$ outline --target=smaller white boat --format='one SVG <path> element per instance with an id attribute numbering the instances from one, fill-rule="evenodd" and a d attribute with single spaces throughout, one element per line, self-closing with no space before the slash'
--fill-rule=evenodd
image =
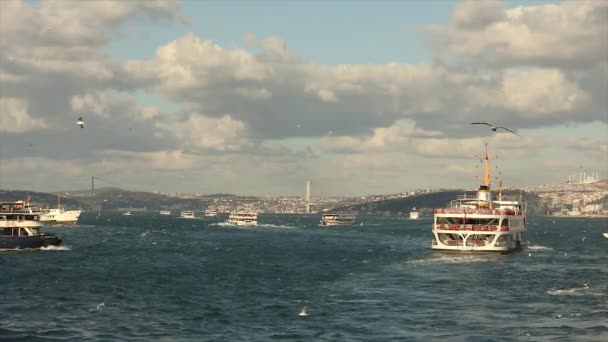
<path id="1" fill-rule="evenodd" d="M 169 210 L 160 210 L 160 215 L 171 215 L 171 211 Z"/>
<path id="2" fill-rule="evenodd" d="M 195 218 L 194 211 L 181 211 L 180 216 L 180 218 L 191 219 Z"/>
<path id="3" fill-rule="evenodd" d="M 127 211 L 123 213 L 122 216 L 132 216 L 132 213 L 129 211 Z"/>
<path id="4" fill-rule="evenodd" d="M 250 226 L 257 225 L 257 213 L 250 211 L 238 211 L 230 214 L 228 219 L 228 223 L 231 224 L 241 226 Z"/>
<path id="5" fill-rule="evenodd" d="M 214 208 L 207 208 L 204 213 L 204 216 L 207 217 L 214 217 L 218 215 L 218 210 Z"/>
<path id="6" fill-rule="evenodd" d="M 409 217 L 412 220 L 418 220 L 420 217 L 419 212 L 416 207 L 413 207 L 410 212 Z"/>
<path id="7" fill-rule="evenodd" d="M 608 238 L 608 233 L 603 233 L 602 235 L 606 238 Z"/>
<path id="8" fill-rule="evenodd" d="M 61 204 L 59 193 L 57 196 L 57 208 L 52 208 L 40 209 L 40 215 L 39 219 L 41 223 L 48 224 L 75 224 L 78 220 L 82 210 L 70 210 L 66 211 Z"/>
<path id="9" fill-rule="evenodd" d="M 356 215 L 348 213 L 329 213 L 327 214 L 323 214 L 320 223 L 323 226 L 350 225 L 355 224 L 356 219 Z"/>
<path id="10" fill-rule="evenodd" d="M 305 306 L 303 307 L 302 307 L 298 315 L 301 317 L 305 317 L 309 315 L 308 314 L 307 307 Z"/>

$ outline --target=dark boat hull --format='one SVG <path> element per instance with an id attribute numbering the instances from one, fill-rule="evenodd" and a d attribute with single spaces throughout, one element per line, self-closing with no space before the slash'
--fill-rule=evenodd
<path id="1" fill-rule="evenodd" d="M 38 249 L 43 247 L 56 246 L 61 245 L 62 241 L 56 235 L 50 234 L 41 234 L 43 235 L 31 236 L 0 236 L 0 250 L 28 249 Z"/>

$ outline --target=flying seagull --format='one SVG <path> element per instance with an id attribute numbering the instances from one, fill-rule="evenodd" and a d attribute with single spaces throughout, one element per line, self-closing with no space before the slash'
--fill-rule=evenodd
<path id="1" fill-rule="evenodd" d="M 491 124 L 484 122 L 474 122 L 470 124 L 479 125 L 486 125 L 490 127 L 492 131 L 497 132 L 498 129 L 502 129 L 511 133 L 518 135 L 518 134 L 511 130 L 505 127 L 499 126 L 495 126 Z"/>
<path id="2" fill-rule="evenodd" d="M 84 122 L 82 118 L 83 117 L 79 117 L 77 123 L 78 127 L 79 125 L 81 129 L 82 128 L 84 127 Z"/>

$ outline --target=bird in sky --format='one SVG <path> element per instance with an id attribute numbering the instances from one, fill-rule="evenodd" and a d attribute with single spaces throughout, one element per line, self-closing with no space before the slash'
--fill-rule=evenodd
<path id="1" fill-rule="evenodd" d="M 500 126 L 496 126 L 485 122 L 474 122 L 470 124 L 479 125 L 486 125 L 490 127 L 492 131 L 497 132 L 497 130 L 501 129 L 509 132 L 513 134 L 518 135 L 517 133 L 505 127 Z"/>
<path id="2" fill-rule="evenodd" d="M 82 118 L 83 117 L 79 117 L 77 123 L 77 125 L 81 128 L 85 127 L 84 126 L 84 122 Z"/>

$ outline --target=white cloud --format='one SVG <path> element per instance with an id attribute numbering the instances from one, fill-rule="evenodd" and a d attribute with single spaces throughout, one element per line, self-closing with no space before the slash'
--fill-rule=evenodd
<path id="1" fill-rule="evenodd" d="M 28 157 L 18 159 L 4 160 L 0 165 L 0 170 L 9 173 L 13 173 L 17 176 L 28 170 L 38 173 L 42 170 L 46 172 L 58 173 L 71 176 L 80 176 L 84 175 L 85 166 L 77 161 L 54 160 L 48 158 Z M 31 183 L 34 179 L 28 179 Z"/>
<path id="2" fill-rule="evenodd" d="M 61 157 L 79 166 L 82 173 L 105 172 L 131 177 L 128 173 L 149 173 L 148 182 L 155 183 L 154 172 L 185 172 L 205 168 L 206 176 L 239 190 L 252 185 L 242 180 L 253 175 L 267 181 L 257 189 L 278 189 L 311 173 L 329 183 L 339 182 L 345 192 L 356 183 L 389 189 L 391 178 L 371 182 L 377 174 L 392 177 L 408 163 L 399 160 L 401 153 L 417 160 L 420 178 L 430 174 L 441 177 L 458 171 L 456 166 L 442 167 L 443 159 L 470 157 L 481 152 L 484 141 L 489 138 L 491 149 L 525 163 L 537 162 L 546 150 L 558 157 L 565 153 L 537 136 L 535 128 L 558 126 L 566 122 L 606 122 L 606 81 L 608 70 L 605 39 L 607 6 L 602 1 L 567 1 L 562 3 L 508 8 L 498 1 L 466 1 L 455 7 L 451 23 L 428 28 L 436 49 L 435 62 L 416 64 L 395 63 L 323 65 L 296 54 L 279 36 L 259 37 L 252 33 L 244 35 L 246 49 L 224 47 L 192 32 L 158 47 L 153 58 L 121 62 L 110 57 L 103 49 L 123 33 L 124 24 L 143 18 L 183 22 L 176 1 L 82 1 L 0 2 L 0 51 L 0 83 L 12 109 L 2 116 L 2 130 L 12 129 L 18 139 L 37 141 L 27 153 L 42 156 L 61 150 Z M 483 120 L 516 129 L 522 137 L 493 133 L 486 129 L 472 128 L 468 122 Z M 26 151 L 5 148 L 11 141 L 6 138 L 0 141 L 4 159 L 12 160 Z M 580 141 L 560 146 L 581 151 L 595 145 Z M 76 116 L 84 115 L 88 126 L 84 131 L 74 130 Z M 597 153 L 606 153 L 606 144 L 600 138 Z M 329 165 L 348 169 L 344 172 L 317 166 Z M 247 169 L 247 175 L 235 168 Z"/>
<path id="3" fill-rule="evenodd" d="M 2 113 L 0 116 L 0 132 L 11 133 L 18 133 L 45 128 L 47 126 L 44 120 L 32 118 L 28 112 L 28 104 L 25 100 L 16 98 L 8 98 L 0 97 L 0 112 Z"/>
<path id="4" fill-rule="evenodd" d="M 586 137 L 572 137 L 568 138 L 565 142 L 565 147 L 575 150 L 579 153 L 585 153 L 592 157 L 602 161 L 608 161 L 608 132 L 606 132 L 605 136 L 598 139 L 594 138 Z"/>
<path id="5" fill-rule="evenodd" d="M 504 6 L 499 0 L 466 0 L 456 6 L 452 14 L 452 20 L 455 26 L 461 28 L 470 30 L 483 28 L 493 23 L 501 21 L 506 18 Z"/>
<path id="6" fill-rule="evenodd" d="M 467 90 L 468 100 L 470 105 L 476 104 L 480 107 L 488 106 L 498 109 L 508 110 L 529 118 L 560 115 L 564 112 L 571 113 L 573 120 L 578 110 L 587 109 L 591 104 L 591 96 L 576 83 L 567 79 L 561 71 L 557 69 L 534 68 L 523 70 L 507 70 L 503 72 L 497 86 L 482 85 L 478 86 L 470 86 Z"/>
<path id="7" fill-rule="evenodd" d="M 533 65 L 546 66 L 565 65 L 582 67 L 604 61 L 606 57 L 606 37 L 608 33 L 608 22 L 606 18 L 608 3 L 604 1 L 588 0 L 573 0 L 555 4 L 546 4 L 534 6 L 521 6 L 504 10 L 498 1 L 467 1 L 455 8 L 451 24 L 426 27 L 439 53 L 461 58 L 477 65 Z"/>
<path id="8" fill-rule="evenodd" d="M 160 126 L 169 131 L 181 140 L 185 145 L 205 150 L 228 151 L 236 151 L 242 148 L 248 144 L 247 137 L 247 130 L 246 126 L 242 121 L 236 120 L 229 115 L 225 115 L 220 118 L 211 118 L 203 116 L 191 115 L 186 121 L 167 123 Z"/>
<path id="9" fill-rule="evenodd" d="M 266 100 L 272 98 L 272 93 L 266 89 L 264 88 L 237 88 L 236 87 L 235 92 L 240 95 L 254 100 Z"/>
<path id="10" fill-rule="evenodd" d="M 321 140 L 320 146 L 321 150 L 337 152 L 355 152 L 392 151 L 406 148 L 413 138 L 430 137 L 442 136 L 442 133 L 437 131 L 427 131 L 416 127 L 415 121 L 409 120 L 402 120 L 389 127 L 379 127 L 374 129 L 372 135 L 368 137 L 355 137 L 349 136 L 327 137 Z"/>
<path id="11" fill-rule="evenodd" d="M 175 92 L 206 88 L 210 87 L 214 81 L 218 82 L 262 80 L 266 77 L 268 70 L 248 52 L 240 49 L 226 50 L 209 40 L 203 40 L 191 33 L 157 49 L 155 58 L 150 61 L 130 61 L 126 64 L 126 68 L 134 78 L 143 82 L 161 82 L 170 94 Z"/>
<path id="12" fill-rule="evenodd" d="M 483 153 L 483 146 L 487 142 L 489 146 L 489 154 L 494 155 L 499 151 L 504 151 L 502 157 L 512 159 L 529 157 L 542 149 L 545 145 L 544 139 L 532 137 L 521 137 L 508 133 L 499 133 L 487 138 L 482 137 L 464 138 L 440 138 L 416 139 L 412 141 L 411 149 L 416 153 L 425 156 L 447 158 L 469 158 Z"/>
<path id="13" fill-rule="evenodd" d="M 104 159 L 101 161 L 106 165 L 113 165 L 117 168 L 126 166 L 125 162 L 128 161 L 130 168 L 145 169 L 151 169 L 161 171 L 170 171 L 190 169 L 196 166 L 201 160 L 199 156 L 184 153 L 182 150 L 158 151 L 152 152 L 134 152 L 118 150 L 107 150 L 103 152 Z"/>

